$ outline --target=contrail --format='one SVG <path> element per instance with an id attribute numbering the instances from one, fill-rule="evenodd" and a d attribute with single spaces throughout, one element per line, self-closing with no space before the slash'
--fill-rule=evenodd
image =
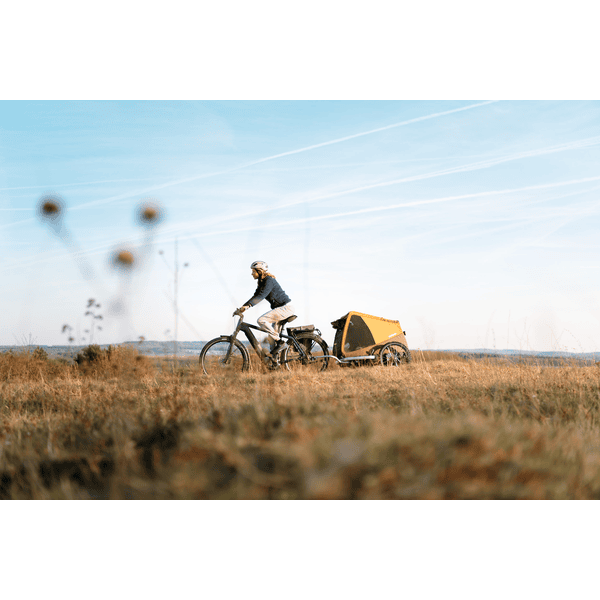
<path id="1" fill-rule="evenodd" d="M 556 208 L 544 210 L 543 214 L 537 213 L 534 218 L 531 213 L 529 215 L 523 214 L 515 217 L 513 207 L 509 204 L 501 207 L 511 216 L 497 217 L 493 217 L 482 219 L 469 219 L 438 229 L 406 236 L 402 238 L 406 242 L 411 242 L 419 239 L 436 236 L 440 233 L 445 233 L 453 230 L 458 227 L 471 226 L 477 224 L 510 221 L 526 221 L 531 219 L 535 221 L 560 219 L 563 223 L 565 217 L 574 220 L 586 214 L 590 213 L 590 207 L 593 209 L 597 208 L 597 203 L 588 203 L 586 207 L 575 213 L 572 206 L 558 209 Z M 583 195 L 600 189 L 600 186 L 596 185 L 579 191 L 572 191 L 568 193 L 550 196 L 545 198 L 527 201 L 519 206 L 529 209 L 537 210 L 537 205 L 567 198 Z"/>
<path id="2" fill-rule="evenodd" d="M 364 136 L 402 126 L 455 113 L 498 102 L 497 100 L 491 100 L 455 109 L 415 118 L 386 126 L 328 141 L 316 144 L 299 149 L 282 153 L 248 163 L 248 166 L 258 164 L 275 159 L 334 144 Z"/>
<path id="3" fill-rule="evenodd" d="M 265 228 L 274 228 L 300 224 L 308 221 L 312 222 L 350 216 L 407 208 L 432 204 L 436 204 L 479 197 L 484 197 L 563 187 L 600 180 L 600 176 L 579 179 L 526 186 L 518 188 L 511 188 L 500 190 L 483 191 L 469 194 L 456 195 L 430 199 L 407 201 L 395 204 L 375 207 L 371 207 L 327 215 L 315 216 L 307 218 L 301 218 L 260 225 Z M 201 233 L 196 233 L 182 236 L 181 229 L 169 233 L 179 236 L 181 240 L 188 239 L 192 240 L 197 238 L 245 232 L 255 230 L 255 225 L 246 227 L 217 230 Z M 100 245 L 85 254 L 89 255 L 95 255 L 103 252 L 114 244 L 114 240 L 109 243 Z M 17 266 L 28 266 L 60 257 L 50 256 L 43 259 L 36 259 L 32 262 L 15 263 L 11 264 L 10 268 Z M 169 239 L 166 239 L 164 243 L 168 243 Z"/>
<path id="4" fill-rule="evenodd" d="M 450 156 L 415 157 L 413 158 L 381 160 L 368 162 L 363 161 L 347 163 L 331 164 L 305 165 L 301 166 L 271 167 L 262 171 L 264 173 L 317 170 L 331 169 L 329 170 L 356 167 L 377 166 L 388 165 L 394 165 L 404 163 L 419 163 L 437 161 L 449 161 L 467 158 L 479 158 L 482 154 L 474 155 Z"/>
<path id="5" fill-rule="evenodd" d="M 376 207 L 372 207 L 339 213 L 295 219 L 273 223 L 263 224 L 260 226 L 268 229 L 300 224 L 308 221 L 312 222 L 362 214 L 385 211 L 418 206 L 448 202 L 478 197 L 492 196 L 543 189 L 549 189 L 582 183 L 600 180 L 600 176 L 544 184 L 540 184 L 518 188 L 480 192 L 423 200 L 408 201 L 396 204 Z M 253 230 L 254 226 L 245 227 L 191 234 L 179 238 L 188 239 L 245 232 Z"/>
<path id="6" fill-rule="evenodd" d="M 522 159 L 535 157 L 553 153 L 584 148 L 600 144 L 600 136 L 568 142 L 564 144 L 531 150 L 497 158 L 480 161 L 429 173 L 369 184 L 349 189 L 313 196 L 308 198 L 304 197 L 275 205 L 271 207 L 248 211 L 238 214 L 228 214 L 222 217 L 217 217 L 209 221 L 203 220 L 188 223 L 185 227 L 177 231 L 184 231 L 192 227 L 214 225 L 231 221 L 255 216 L 305 203 L 312 203 L 372 189 L 416 181 L 420 181 L 442 176 L 484 169 L 504 163 Z M 598 178 L 592 177 L 555 184 L 540 184 L 540 188 L 558 185 L 568 185 L 580 182 L 593 181 Z M 418 201 L 426 204 L 446 200 L 436 200 Z M 249 231 L 249 229 L 231 230 L 232 231 Z M 526 189 L 536 189 L 537 186 L 530 186 Z M 491 194 L 504 192 L 487 192 Z M 448 199 L 455 199 L 453 196 Z"/>
<path id="7" fill-rule="evenodd" d="M 18 225 L 26 223 L 30 223 L 34 221 L 34 218 L 30 218 L 18 221 L 14 221 L 6 224 L 0 225 L 0 229 L 5 229 Z M 34 208 L 29 208 L 30 212 L 33 212 Z"/>
<path id="8" fill-rule="evenodd" d="M 352 189 L 295 201 L 268 209 L 263 209 L 225 217 L 217 220 L 214 224 L 255 215 L 306 202 L 313 202 L 318 200 L 341 196 L 363 190 L 392 185 L 405 182 L 425 179 L 453 173 L 457 173 L 486 168 L 506 162 L 545 154 L 586 147 L 600 143 L 600 137 L 594 137 L 570 142 L 560 145 L 523 152 L 508 156 L 486 160 L 436 172 L 362 186 Z M 598 180 L 599 176 L 570 181 L 536 185 L 506 190 L 485 192 L 427 200 L 419 200 L 383 207 L 378 207 L 362 209 L 349 213 L 355 214 L 436 203 L 486 195 L 490 195 L 538 189 L 544 189 Z M 202 234 L 191 234 L 181 239 L 190 239 L 214 235 L 251 231 L 253 227 L 245 227 L 217 231 L 213 231 Z M 301 219 L 277 223 L 262 225 L 269 228 L 300 223 L 305 220 Z M 7 224 L 0 227 L 2 229 L 21 223 L 30 222 L 32 218 L 16 223 Z M 311 217 L 312 221 L 333 218 L 333 216 Z M 187 226 L 205 225 L 207 221 L 201 221 Z M 129 196 L 133 194 L 121 194 L 119 198 Z M 188 228 L 180 228 L 179 233 Z M 433 119 L 433 114 L 428 117 Z"/>
<path id="9" fill-rule="evenodd" d="M 56 188 L 73 187 L 91 185 L 109 183 L 116 183 L 136 181 L 144 181 L 151 178 L 130 178 L 128 179 L 119 179 L 103 180 L 83 182 L 46 185 L 21 186 L 0 188 L 0 191 L 18 190 L 35 189 L 43 189 Z"/>
<path id="10" fill-rule="evenodd" d="M 300 199 L 276 206 L 269 210 L 275 210 L 289 207 L 306 202 L 313 202 L 342 196 L 371 189 L 433 178 L 448 175 L 489 168 L 507 162 L 570 150 L 578 149 L 600 144 L 600 136 L 597 136 L 560 145 L 523 152 L 516 154 L 477 162 L 433 172 L 388 181 L 369 184 L 350 189 L 317 196 L 307 199 Z M 596 178 L 589 178 L 581 181 L 590 181 Z"/>
<path id="11" fill-rule="evenodd" d="M 327 215 L 323 215 L 265 224 L 260 226 L 266 228 L 273 228 L 297 225 L 308 221 L 313 222 L 371 213 L 380 212 L 425 205 L 442 203 L 479 197 L 499 196 L 514 193 L 557 188 L 600 180 L 600 176 L 596 176 L 566 181 L 532 185 L 516 188 L 487 191 L 422 200 L 407 201 L 395 204 L 375 207 L 371 207 Z M 181 235 L 181 230 L 170 232 L 173 236 L 177 235 L 180 240 L 193 240 L 198 238 L 246 232 L 254 230 L 255 226 L 244 227 L 211 231 L 186 235 Z M 4 269 L 0 268 L 0 272 L 8 269 L 21 268 L 41 263 L 57 260 L 67 255 L 55 253 L 44 257 L 27 258 L 22 261 L 8 265 Z M 114 245 L 114 240 L 108 243 L 99 245 L 84 254 L 88 256 L 101 254 Z M 163 243 L 168 243 L 176 238 L 164 238 Z M 592 191 L 597 188 L 581 192 Z"/>
<path id="12" fill-rule="evenodd" d="M 517 188 L 481 192 L 430 199 L 407 201 L 397 204 L 366 208 L 332 215 L 316 216 L 308 218 L 311 221 L 315 221 L 353 215 L 433 204 L 484 196 L 490 196 L 542 189 L 549 189 L 600 180 L 600 175 L 599 176 L 546 184 L 539 184 Z M 190 239 L 225 234 L 246 232 L 254 230 L 256 226 L 229 229 L 215 230 L 203 233 L 184 235 L 190 226 L 195 228 L 206 222 L 195 222 L 183 228 L 178 228 L 166 233 L 174 235 L 183 235 L 182 239 Z M 264 228 L 269 228 L 299 224 L 307 221 L 306 217 L 290 220 L 267 224 L 260 224 Z M 251 212 L 225 217 L 218 222 L 222 223 L 231 220 L 242 219 L 275 209 L 262 209 L 261 211 Z M 346 194 L 361 188 L 354 189 L 326 196 L 330 197 Z M 388 186 L 393 183 L 387 182 Z M 213 225 L 218 224 L 213 221 Z M 317 200 L 314 198 L 309 201 Z M 317 199 L 326 197 L 322 196 Z"/>
<path id="13" fill-rule="evenodd" d="M 459 108 L 423 116 L 343 137 L 266 157 L 248 162 L 232 167 L 210 173 L 183 178 L 152 186 L 133 192 L 129 192 L 81 204 L 70 209 L 77 210 L 124 199 L 139 195 L 150 193 L 172 186 L 230 173 L 269 161 L 331 145 L 364 136 L 426 120 L 432 119 L 459 112 L 464 111 L 498 102 L 497 99 L 474 104 Z"/>
<path id="14" fill-rule="evenodd" d="M 70 211 L 84 209 L 155 192 L 162 189 L 183 183 L 186 183 L 229 173 L 279 158 L 311 150 L 387 130 L 459 112 L 464 111 L 498 102 L 494 100 L 474 104 L 459 108 L 414 118 L 378 128 L 321 143 L 274 155 L 215 172 L 173 180 L 162 184 L 158 184 L 133 192 L 127 192 L 70 207 Z M 30 219 L 3 225 L 0 229 L 10 228 L 15 225 L 32 221 Z M 26 209 L 0 209 L 4 211 L 17 210 L 28 210 Z M 250 214 L 261 214 L 265 210 Z M 16 188 L 3 188 L 7 189 L 18 189 Z M 227 218 L 223 221 L 231 220 Z"/>

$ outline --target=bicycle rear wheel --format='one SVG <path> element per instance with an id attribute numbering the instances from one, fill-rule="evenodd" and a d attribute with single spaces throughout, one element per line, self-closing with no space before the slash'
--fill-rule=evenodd
<path id="1" fill-rule="evenodd" d="M 200 363 L 205 374 L 212 374 L 238 371 L 246 371 L 249 367 L 249 357 L 247 351 L 239 340 L 234 340 L 229 357 L 227 357 L 231 344 L 231 338 L 224 336 L 210 341 L 202 348 L 199 358 Z"/>
<path id="2" fill-rule="evenodd" d="M 304 355 L 290 343 L 282 352 L 280 362 L 288 371 L 307 372 L 318 372 L 326 370 L 328 365 L 328 346 L 326 342 L 316 334 L 306 333 L 296 335 L 296 339 L 303 348 L 305 355 Z"/>

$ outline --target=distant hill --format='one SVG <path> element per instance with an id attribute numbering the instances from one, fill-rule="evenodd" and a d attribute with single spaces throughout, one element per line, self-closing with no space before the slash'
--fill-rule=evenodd
<path id="1" fill-rule="evenodd" d="M 129 346 L 138 350 L 141 354 L 151 356 L 172 356 L 174 352 L 174 345 L 172 341 L 154 341 L 132 342 L 134 341 L 117 344 L 110 344 L 114 347 Z M 0 346 L 0 352 L 33 350 L 38 347 L 44 349 L 51 357 L 70 357 L 74 356 L 83 348 L 87 346 L 88 345 L 61 345 L 51 346 L 43 345 L 21 346 Z M 193 355 L 198 355 L 206 341 L 190 342 L 177 342 L 177 355 L 183 357 Z M 107 348 L 109 344 L 100 344 L 100 348 Z"/>
<path id="2" fill-rule="evenodd" d="M 457 349 L 435 350 L 431 351 L 440 352 L 456 353 L 466 358 L 473 358 L 478 359 L 490 357 L 501 357 L 511 360 L 517 360 L 521 358 L 536 359 L 568 359 L 592 363 L 600 362 L 600 352 L 580 353 L 574 353 L 555 351 L 506 350 L 486 349 Z M 140 342 L 130 341 L 119 344 L 112 344 L 112 346 L 129 346 L 138 350 L 141 354 L 151 356 L 172 356 L 174 352 L 174 345 L 172 341 L 146 341 Z M 37 347 L 43 348 L 50 356 L 72 357 L 87 345 L 63 345 L 49 346 L 41 345 L 21 346 L 14 345 L 12 346 L 0 346 L 0 352 L 33 350 Z M 177 355 L 182 357 L 198 355 L 207 341 L 179 341 L 177 345 Z M 109 344 L 101 344 L 100 348 L 107 348 Z M 239 340 L 248 346 L 248 342 L 244 340 Z"/>
<path id="3" fill-rule="evenodd" d="M 545 358 L 573 358 L 591 360 L 600 360 L 600 352 L 580 353 L 576 353 L 556 351 L 540 351 L 518 350 L 509 349 L 507 350 L 485 349 L 459 349 L 455 350 L 440 350 L 443 352 L 449 352 L 462 353 L 472 355 L 484 354 L 490 356 L 527 356 Z"/>
<path id="4" fill-rule="evenodd" d="M 545 364 L 564 364 L 564 361 L 576 361 L 577 363 L 594 364 L 600 361 L 600 352 L 580 353 L 575 353 L 555 351 L 536 351 L 514 350 L 479 349 L 456 349 L 452 350 L 438 350 L 435 352 L 443 352 L 454 353 L 466 358 L 476 359 L 495 358 L 501 359 L 512 362 L 523 361 L 527 362 L 536 361 L 541 361 Z"/>

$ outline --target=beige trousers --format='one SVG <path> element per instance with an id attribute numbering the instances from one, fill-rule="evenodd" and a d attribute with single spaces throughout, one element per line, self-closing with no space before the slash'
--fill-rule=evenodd
<path id="1" fill-rule="evenodd" d="M 277 326 L 279 322 L 295 314 L 293 306 L 289 303 L 281 307 L 273 309 L 259 317 L 257 322 L 262 329 L 266 330 L 269 334 L 267 340 L 271 343 L 278 341 L 280 338 L 281 326 Z"/>

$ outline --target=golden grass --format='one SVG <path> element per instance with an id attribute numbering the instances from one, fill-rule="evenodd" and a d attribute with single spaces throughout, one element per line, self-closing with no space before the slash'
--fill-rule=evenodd
<path id="1" fill-rule="evenodd" d="M 228 499 L 465 498 L 579 499 L 600 497 L 600 369 L 594 366 L 548 367 L 489 360 L 477 361 L 456 357 L 416 356 L 412 364 L 399 368 L 332 368 L 317 374 L 254 371 L 225 376 L 203 376 L 196 361 L 169 362 L 140 357 L 132 350 L 118 350 L 109 358 L 79 366 L 23 355 L 0 355 L 0 498 Z"/>

